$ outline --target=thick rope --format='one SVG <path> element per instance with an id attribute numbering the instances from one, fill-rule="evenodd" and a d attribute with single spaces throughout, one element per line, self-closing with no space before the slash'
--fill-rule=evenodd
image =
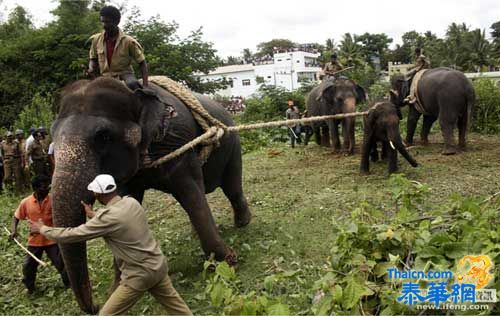
<path id="1" fill-rule="evenodd" d="M 227 127 L 227 132 L 237 132 L 246 130 L 294 125 L 301 123 L 310 123 L 334 119 L 342 119 L 352 117 L 363 116 L 368 115 L 369 111 L 365 111 L 363 112 L 355 112 L 342 114 L 310 117 L 299 119 L 277 121 L 235 126 L 231 126 Z M 200 144 L 207 144 L 214 139 L 220 139 L 223 135 L 217 127 L 213 126 L 208 129 L 205 133 L 182 146 L 176 150 L 154 161 L 150 166 L 153 167 L 157 167 L 162 164 L 181 155 L 187 151 L 192 149 Z"/>
<path id="2" fill-rule="evenodd" d="M 224 124 L 209 114 L 208 112 L 201 104 L 191 91 L 175 81 L 165 76 L 152 76 L 148 79 L 154 83 L 170 92 L 184 103 L 191 111 L 195 120 L 202 128 L 206 132 L 213 126 L 217 127 L 218 131 L 212 135 L 215 139 L 205 139 L 204 147 L 202 149 L 200 153 L 200 158 L 203 163 L 207 160 L 211 152 L 214 148 L 220 146 L 218 141 L 227 128 Z"/>

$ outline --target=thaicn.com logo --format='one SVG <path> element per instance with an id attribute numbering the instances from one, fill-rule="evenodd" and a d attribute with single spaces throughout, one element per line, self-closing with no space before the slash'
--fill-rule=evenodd
<path id="1" fill-rule="evenodd" d="M 402 286 L 400 294 L 396 300 L 404 305 L 414 306 L 420 310 L 433 310 L 437 309 L 448 310 L 486 310 L 490 308 L 488 304 L 496 303 L 496 290 L 486 287 L 493 284 L 494 274 L 493 270 L 494 265 L 489 257 L 484 255 L 467 255 L 457 261 L 456 268 L 456 273 L 449 270 L 441 271 L 431 271 L 399 270 L 396 268 L 391 268 L 387 270 L 390 279 L 394 281 L 402 281 Z"/>

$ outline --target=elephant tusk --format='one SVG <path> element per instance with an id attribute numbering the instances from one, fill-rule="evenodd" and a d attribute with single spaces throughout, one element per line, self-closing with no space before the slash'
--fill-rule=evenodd
<path id="1" fill-rule="evenodd" d="M 397 96 L 399 96 L 399 92 L 397 90 L 393 89 L 390 90 L 390 91 Z"/>
<path id="2" fill-rule="evenodd" d="M 393 150 L 397 150 L 396 149 L 392 141 L 389 141 L 390 145 L 391 146 Z"/>

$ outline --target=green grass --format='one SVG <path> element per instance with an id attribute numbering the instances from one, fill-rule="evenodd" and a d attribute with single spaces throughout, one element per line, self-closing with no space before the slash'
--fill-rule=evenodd
<path id="1" fill-rule="evenodd" d="M 220 190 L 207 196 L 224 240 L 239 253 L 237 272 L 243 291 L 259 291 L 264 288 L 264 277 L 284 271 L 299 270 L 296 277 L 282 281 L 273 288 L 273 295 L 280 301 L 290 305 L 292 313 L 310 314 L 313 283 L 323 275 L 335 237 L 331 224 L 349 219 L 350 213 L 363 201 L 367 201 L 389 214 L 394 206 L 388 188 L 385 163 L 371 164 L 371 176 L 359 176 L 359 153 L 352 157 L 334 155 L 327 149 L 312 145 L 292 149 L 286 144 L 277 144 L 270 148 L 264 148 L 244 155 L 244 189 L 253 214 L 251 225 L 241 229 L 233 228 L 231 206 Z M 468 151 L 454 156 L 441 156 L 442 136 L 434 133 L 429 147 L 416 146 L 410 150 L 421 166 L 415 169 L 400 157 L 400 170 L 410 179 L 427 184 L 432 188 L 430 200 L 436 203 L 443 202 L 451 194 L 488 196 L 500 191 L 500 137 L 471 134 Z M 202 276 L 204 257 L 186 214 L 170 195 L 150 190 L 146 195 L 144 204 L 154 233 L 169 261 L 170 273 L 175 286 L 196 315 L 214 314 L 215 310 L 203 294 L 206 283 Z M 24 253 L 4 235 L 0 240 L 2 255 L 0 263 L 0 283 L 2 294 L 0 301 L 0 314 L 11 315 L 45 314 L 72 315 L 80 313 L 71 291 L 65 291 L 53 266 L 39 270 L 37 283 L 38 289 L 34 296 L 28 297 L 21 283 Z M 106 291 L 112 276 L 111 254 L 101 239 L 88 242 L 90 268 L 95 300 L 102 304 L 106 299 Z M 0 200 L 0 224 L 9 228 L 13 212 L 22 196 L 1 195 Z M 150 295 L 146 295 L 132 309 L 131 314 L 162 314 L 163 310 Z M 20 240 L 26 241 L 27 225 L 20 223 Z M 387 215 L 387 224 L 392 220 Z"/>

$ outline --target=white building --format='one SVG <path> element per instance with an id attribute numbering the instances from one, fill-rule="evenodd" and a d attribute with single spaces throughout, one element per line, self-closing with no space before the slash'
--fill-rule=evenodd
<path id="1" fill-rule="evenodd" d="M 276 52 L 273 57 L 267 60 L 258 61 L 251 64 L 232 65 L 220 67 L 206 75 L 204 73 L 198 76 L 203 80 L 215 80 L 225 78 L 232 83 L 225 89 L 216 93 L 226 96 L 238 96 L 247 97 L 256 92 L 260 85 L 257 81 L 262 82 L 267 85 L 273 85 L 282 87 L 290 91 L 292 91 L 300 87 L 302 81 L 314 81 L 318 80 L 318 74 L 321 69 L 317 60 L 320 54 L 309 52 L 302 51 Z"/>

